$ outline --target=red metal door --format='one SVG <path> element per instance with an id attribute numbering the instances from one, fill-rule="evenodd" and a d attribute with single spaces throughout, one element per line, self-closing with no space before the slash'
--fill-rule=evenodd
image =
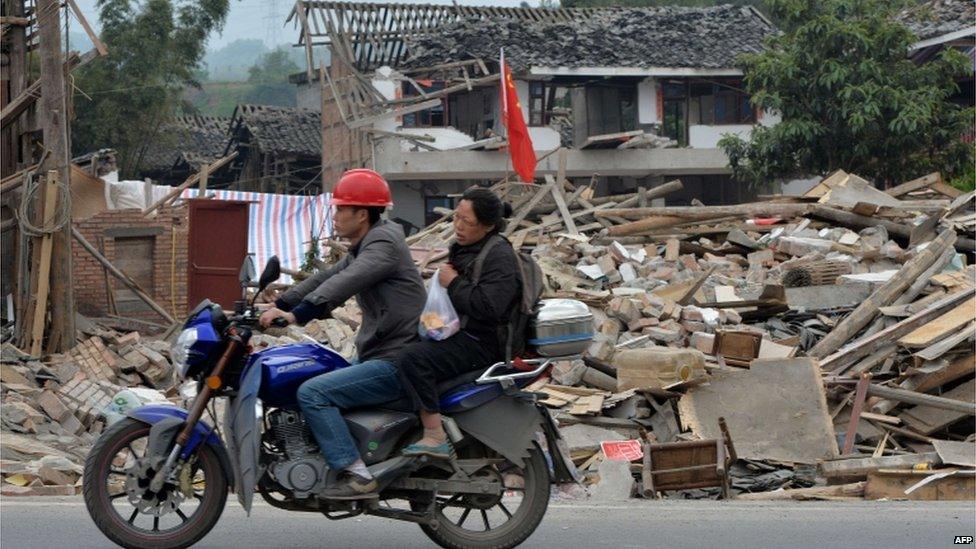
<path id="1" fill-rule="evenodd" d="M 218 303 L 227 311 L 231 311 L 235 300 L 240 299 L 241 291 L 238 275 L 248 249 L 249 202 L 206 199 L 189 199 L 188 285 L 187 306 L 190 310 L 205 298 Z"/>

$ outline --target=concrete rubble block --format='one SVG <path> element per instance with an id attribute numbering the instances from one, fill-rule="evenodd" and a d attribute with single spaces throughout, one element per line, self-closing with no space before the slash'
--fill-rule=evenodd
<path id="1" fill-rule="evenodd" d="M 627 500 L 635 494 L 636 483 L 630 469 L 630 463 L 623 461 L 612 461 L 604 459 L 598 469 L 599 480 L 590 488 L 590 500 L 602 502 L 621 501 Z"/>
<path id="2" fill-rule="evenodd" d="M 622 350 L 616 353 L 612 363 L 617 369 L 617 392 L 633 389 L 661 388 L 674 383 L 705 377 L 705 358 L 702 352 L 694 349 L 674 349 L 662 347 L 645 347 L 647 348 Z"/>
<path id="3" fill-rule="evenodd" d="M 661 326 L 645 328 L 644 333 L 649 336 L 652 340 L 663 343 L 672 343 L 681 341 L 682 337 L 682 331 L 668 328 Z"/>

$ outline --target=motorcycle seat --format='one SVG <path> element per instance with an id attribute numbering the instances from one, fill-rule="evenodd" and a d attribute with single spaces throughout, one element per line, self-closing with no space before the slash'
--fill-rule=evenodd
<path id="1" fill-rule="evenodd" d="M 474 370 L 446 380 L 437 383 L 438 394 L 442 396 L 464 385 L 474 382 L 488 368 Z M 404 397 L 397 400 L 378 405 L 377 407 L 390 410 L 409 412 L 413 412 L 412 403 L 408 397 Z"/>

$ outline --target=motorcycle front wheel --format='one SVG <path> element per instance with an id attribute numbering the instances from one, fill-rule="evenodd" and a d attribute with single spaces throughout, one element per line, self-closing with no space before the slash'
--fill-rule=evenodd
<path id="1" fill-rule="evenodd" d="M 97 526 L 110 540 L 123 547 L 135 549 L 168 549 L 189 547 L 204 537 L 218 521 L 226 503 L 228 487 L 217 453 L 206 444 L 202 444 L 193 457 L 178 469 L 176 483 L 167 482 L 159 492 L 151 492 L 149 484 L 155 472 L 146 455 L 150 425 L 128 418 L 114 424 L 99 438 L 86 459 L 83 486 L 84 499 L 90 515 Z"/>

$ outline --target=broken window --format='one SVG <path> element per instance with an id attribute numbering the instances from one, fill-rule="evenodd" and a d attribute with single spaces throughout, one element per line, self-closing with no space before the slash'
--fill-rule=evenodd
<path id="1" fill-rule="evenodd" d="M 756 121 L 755 113 L 749 102 L 749 96 L 741 90 L 741 81 L 710 81 L 708 82 L 692 82 L 688 84 L 689 115 L 688 120 L 688 125 L 699 125 L 752 124 Z"/>
<path id="2" fill-rule="evenodd" d="M 688 93 L 687 84 L 683 82 L 665 82 L 662 87 L 663 103 L 663 112 L 662 131 L 664 135 L 677 141 L 680 146 L 687 146 L 688 141 L 687 136 L 686 105 L 688 101 Z"/>
<path id="3" fill-rule="evenodd" d="M 434 127 L 443 127 L 447 125 L 448 99 L 444 96 L 438 106 L 428 109 L 403 115 L 402 124 L 403 128 Z M 438 82 L 427 80 L 418 82 L 423 89 L 425 93 L 437 92 L 445 87 L 443 82 Z M 420 92 L 411 84 L 404 82 L 402 89 L 404 98 L 415 97 L 421 97 Z"/>
<path id="4" fill-rule="evenodd" d="M 588 136 L 611 134 L 634 130 L 637 128 L 636 85 L 600 85 L 586 87 L 586 100 L 588 132 Z"/>
<path id="5" fill-rule="evenodd" d="M 547 124 L 546 99 L 546 88 L 545 83 L 533 81 L 529 83 L 529 126 L 542 126 Z"/>

